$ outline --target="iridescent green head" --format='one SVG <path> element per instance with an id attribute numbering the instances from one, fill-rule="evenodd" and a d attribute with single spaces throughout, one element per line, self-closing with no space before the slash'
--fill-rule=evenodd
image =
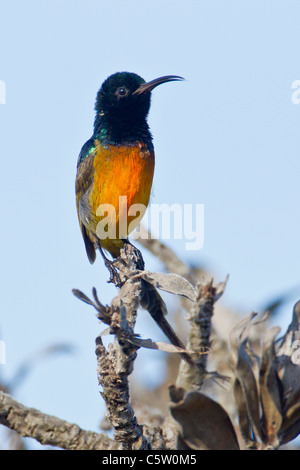
<path id="1" fill-rule="evenodd" d="M 103 83 L 97 94 L 95 106 L 96 114 L 94 126 L 95 133 L 100 136 L 101 140 L 108 140 L 116 142 L 124 140 L 133 140 L 137 137 L 136 133 L 143 130 L 150 135 L 146 120 L 150 108 L 151 96 L 151 91 L 157 86 L 168 81 L 181 80 L 183 78 L 176 76 L 166 76 L 147 82 L 141 77 L 135 73 L 123 72 L 119 72 L 108 77 Z"/>
<path id="2" fill-rule="evenodd" d="M 105 116 L 108 120 L 113 119 L 146 119 L 150 108 L 151 92 L 157 85 L 170 81 L 183 79 L 177 76 L 167 76 L 156 79 L 146 83 L 144 79 L 135 73 L 123 72 L 119 72 L 108 77 L 104 82 L 98 92 L 95 105 L 95 109 L 98 114 Z"/>

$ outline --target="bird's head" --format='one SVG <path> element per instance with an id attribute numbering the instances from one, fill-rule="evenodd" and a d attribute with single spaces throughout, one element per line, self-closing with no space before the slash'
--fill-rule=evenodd
<path id="1" fill-rule="evenodd" d="M 103 83 L 97 94 L 95 108 L 98 116 L 104 117 L 108 120 L 141 120 L 146 119 L 150 108 L 151 92 L 156 86 L 170 81 L 183 80 L 183 78 L 175 75 L 166 76 L 147 82 L 137 74 L 126 72 L 120 72 L 109 76 Z"/>

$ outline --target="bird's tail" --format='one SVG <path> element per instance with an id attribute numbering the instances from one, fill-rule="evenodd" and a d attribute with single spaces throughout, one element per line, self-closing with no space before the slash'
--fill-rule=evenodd
<path id="1" fill-rule="evenodd" d="M 143 288 L 141 296 L 141 303 L 142 307 L 146 309 L 172 344 L 182 349 L 186 349 L 184 345 L 175 332 L 165 317 L 167 310 L 165 303 L 155 287 L 146 281 L 142 280 L 142 286 Z M 189 365 L 194 366 L 194 362 L 189 354 L 185 352 L 180 353 L 180 355 Z"/>

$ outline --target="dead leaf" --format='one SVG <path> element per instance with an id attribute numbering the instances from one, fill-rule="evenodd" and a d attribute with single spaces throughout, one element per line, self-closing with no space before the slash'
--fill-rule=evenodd
<path id="1" fill-rule="evenodd" d="M 232 356 L 233 361 L 236 363 L 237 361 L 238 349 L 242 341 L 243 336 L 247 336 L 245 333 L 247 332 L 251 325 L 252 320 L 256 315 L 257 317 L 257 313 L 252 313 L 252 314 L 239 322 L 233 327 L 230 333 L 229 339 Z"/>
<path id="2" fill-rule="evenodd" d="M 247 406 L 244 392 L 240 382 L 237 378 L 234 382 L 233 390 L 235 399 L 238 416 L 239 425 L 242 436 L 247 446 L 251 445 L 253 441 L 252 436 L 252 424 L 249 419 L 247 410 Z"/>
<path id="3" fill-rule="evenodd" d="M 225 410 L 217 403 L 208 397 L 197 391 L 194 391 L 187 394 L 183 400 L 177 404 L 171 404 L 170 409 L 173 418 L 180 424 L 180 435 L 181 439 L 190 449 L 201 450 L 239 450 L 237 438 L 233 426 L 229 417 Z"/>
<path id="4" fill-rule="evenodd" d="M 90 305 L 94 306 L 94 302 L 91 301 L 83 292 L 78 289 L 72 289 L 72 293 L 80 300 Z"/>
<path id="5" fill-rule="evenodd" d="M 238 391 L 243 393 L 244 397 L 244 403 L 246 406 L 249 420 L 256 434 L 262 439 L 260 423 L 259 397 L 258 394 L 256 380 L 252 369 L 252 365 L 251 360 L 246 350 L 246 346 L 247 340 L 244 340 L 241 344 L 238 350 L 237 357 L 238 357 L 237 362 L 235 369 L 236 377 L 240 384 L 241 390 Z M 239 414 L 243 413 L 241 409 L 239 409 Z M 240 397 L 238 401 L 241 401 Z"/>
<path id="6" fill-rule="evenodd" d="M 276 336 L 281 329 L 278 327 L 274 327 L 266 333 L 263 344 L 262 361 L 259 376 L 260 389 L 263 412 L 263 419 L 265 431 L 267 435 L 268 444 L 269 444 L 276 448 L 279 443 L 278 440 L 278 435 L 282 422 L 281 386 L 279 378 L 276 369 L 276 360 L 274 342 Z"/>
<path id="7" fill-rule="evenodd" d="M 282 426 L 280 432 L 280 444 L 284 444 L 292 440 L 297 437 L 300 432 L 300 403 L 297 403 L 289 409 L 284 418 Z"/>
<path id="8" fill-rule="evenodd" d="M 156 288 L 160 289 L 167 292 L 185 297 L 194 302 L 196 302 L 197 298 L 197 293 L 193 286 L 184 278 L 182 276 L 175 274 L 155 273 L 146 272 L 139 274 L 143 279 L 148 282 Z"/>
<path id="9" fill-rule="evenodd" d="M 136 345 L 136 346 L 163 351 L 171 353 L 193 353 L 193 351 L 190 351 L 176 346 L 169 343 L 159 342 L 154 341 L 149 338 L 150 339 L 143 339 L 135 337 L 134 338 L 130 338 L 129 341 Z"/>

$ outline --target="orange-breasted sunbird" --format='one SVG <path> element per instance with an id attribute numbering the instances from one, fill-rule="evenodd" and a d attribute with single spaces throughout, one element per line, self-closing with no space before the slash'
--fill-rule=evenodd
<path id="1" fill-rule="evenodd" d="M 97 247 L 109 268 L 109 262 L 102 250 L 108 251 L 114 259 L 120 255 L 120 250 L 124 245 L 130 232 L 136 227 L 148 206 L 152 185 L 155 161 L 153 142 L 147 121 L 151 98 L 151 91 L 160 84 L 183 79 L 175 75 L 164 76 L 147 82 L 135 73 L 122 72 L 111 75 L 104 81 L 97 94 L 95 106 L 94 134 L 83 146 L 78 158 L 76 181 L 76 199 L 79 222 L 88 258 L 92 264 L 95 260 Z M 184 347 L 164 317 L 163 312 L 159 312 L 152 308 L 151 314 L 173 344 Z M 132 209 L 137 204 L 139 208 L 138 218 Z M 153 292 L 147 296 L 155 296 Z"/>

